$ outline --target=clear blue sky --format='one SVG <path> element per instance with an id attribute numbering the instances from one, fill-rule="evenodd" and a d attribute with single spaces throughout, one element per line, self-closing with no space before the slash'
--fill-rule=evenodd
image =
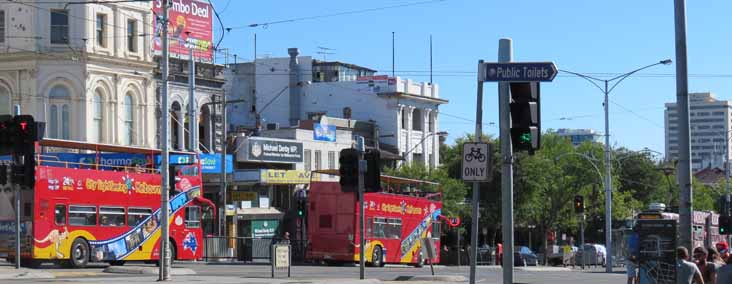
<path id="1" fill-rule="evenodd" d="M 441 107 L 440 129 L 450 132 L 450 141 L 474 130 L 476 86 L 475 73 L 478 60 L 496 61 L 498 39 L 505 37 L 513 39 L 514 61 L 554 61 L 559 68 L 582 73 L 622 73 L 668 58 L 675 60 L 673 1 L 645 0 L 585 1 L 581 0 L 541 1 L 448 0 L 440 2 L 354 14 L 270 25 L 266 27 L 234 29 L 226 35 L 221 47 L 231 48 L 243 61 L 253 58 L 253 33 L 257 34 L 259 55 L 286 56 L 288 47 L 299 47 L 302 54 L 320 58 L 317 47 L 322 46 L 337 49 L 327 59 L 353 63 L 379 70 L 383 74 L 391 74 L 391 34 L 396 33 L 396 75 L 429 82 L 429 36 L 433 35 L 433 56 L 434 82 L 440 86 L 440 96 L 451 102 Z M 675 65 L 660 65 L 626 80 L 611 95 L 610 113 L 611 144 L 635 149 L 649 148 L 664 152 L 663 103 L 675 101 Z M 732 8 L 732 2 L 720 0 L 687 1 L 689 77 L 690 92 L 712 91 L 720 99 L 730 99 L 732 95 L 732 72 L 726 68 L 732 61 L 732 36 L 727 19 Z M 406 0 L 338 1 L 333 0 L 289 1 L 263 1 L 213 0 L 226 27 L 233 27 L 348 11 L 419 2 Z M 602 93 L 583 79 L 564 75 L 542 86 L 542 128 L 592 128 L 604 134 Z M 484 132 L 497 135 L 497 127 L 487 122 L 497 122 L 497 85 L 488 82 L 485 86 Z M 699 76 L 699 74 L 719 74 L 727 76 Z"/>

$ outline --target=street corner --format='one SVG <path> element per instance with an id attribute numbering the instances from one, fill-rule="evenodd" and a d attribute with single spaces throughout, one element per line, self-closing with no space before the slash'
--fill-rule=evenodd
<path id="1" fill-rule="evenodd" d="M 415 276 L 401 276 L 397 277 L 392 281 L 403 282 L 401 281 L 417 282 L 421 283 L 425 282 L 430 283 L 445 283 L 466 282 L 467 278 L 461 275 L 417 275 Z"/>
<path id="2" fill-rule="evenodd" d="M 0 270 L 0 279 L 4 280 L 21 279 L 53 279 L 56 277 L 51 273 L 45 270 L 27 269 L 25 268 L 17 269 L 10 267 L 2 267 Z"/>
<path id="3" fill-rule="evenodd" d="M 158 275 L 159 271 L 159 267 L 133 266 L 110 266 L 102 271 L 106 273 L 117 274 L 142 275 Z M 197 273 L 193 270 L 188 268 L 171 268 L 171 275 L 194 275 Z"/>

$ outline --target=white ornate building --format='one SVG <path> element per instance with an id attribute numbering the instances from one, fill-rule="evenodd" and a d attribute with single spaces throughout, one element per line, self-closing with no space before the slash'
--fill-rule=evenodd
<path id="1" fill-rule="evenodd" d="M 10 113 L 13 105 L 20 105 L 21 113 L 34 115 L 37 121 L 46 121 L 45 137 L 148 147 L 157 147 L 158 118 L 156 111 L 159 107 L 157 95 L 158 82 L 154 72 L 157 67 L 152 49 L 153 22 L 152 1 L 99 4 L 65 4 L 60 1 L 21 0 L 12 2 L 0 1 L 0 114 Z M 183 110 L 173 115 L 183 116 L 186 112 L 188 101 L 188 89 L 177 87 L 174 80 L 171 84 L 170 105 L 178 104 Z M 199 106 L 210 100 L 211 95 L 218 92 L 203 85 L 196 94 Z M 173 146 L 183 145 L 182 141 L 171 141 Z M 188 135 L 177 135 L 181 140 Z M 187 76 L 187 69 L 180 72 Z M 171 75 L 175 75 L 176 70 L 171 70 Z"/>

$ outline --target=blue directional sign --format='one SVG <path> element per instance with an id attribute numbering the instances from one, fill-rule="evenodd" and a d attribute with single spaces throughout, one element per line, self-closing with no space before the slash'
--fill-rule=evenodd
<path id="1" fill-rule="evenodd" d="M 484 76 L 483 81 L 490 82 L 530 82 L 534 81 L 543 82 L 550 82 L 554 79 L 558 72 L 554 62 L 511 62 L 509 63 L 484 63 Z"/>

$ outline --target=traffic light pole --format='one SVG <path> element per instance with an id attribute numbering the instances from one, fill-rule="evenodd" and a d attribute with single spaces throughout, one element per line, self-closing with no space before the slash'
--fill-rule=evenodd
<path id="1" fill-rule="evenodd" d="M 582 254 L 582 269 L 586 268 L 585 267 L 586 259 L 586 254 L 584 249 L 585 241 L 584 237 L 584 233 L 585 227 L 584 229 L 585 217 L 585 213 L 581 213 L 577 216 L 579 217 L 580 229 L 580 246 L 579 250 Z"/>
<path id="2" fill-rule="evenodd" d="M 21 202 L 20 183 L 13 180 L 12 186 L 15 188 L 15 205 L 16 229 L 15 227 L 16 235 L 16 245 L 15 250 L 16 254 L 15 265 L 16 269 L 20 269 L 21 265 L 21 230 Z M 20 162 L 18 156 L 13 152 L 13 164 Z M 16 105 L 14 110 L 16 115 L 20 115 L 20 105 Z M 2 174 L 7 174 L 6 172 Z"/>
<path id="3" fill-rule="evenodd" d="M 365 189 L 364 182 L 364 174 L 366 170 L 366 163 L 363 159 L 365 146 L 363 137 L 359 136 L 357 138 L 358 162 L 358 185 L 359 227 L 359 273 L 360 279 L 365 279 L 365 238 L 364 234 L 365 230 L 364 193 Z"/>
<path id="4" fill-rule="evenodd" d="M 510 103 L 509 82 L 498 82 L 499 112 L 500 138 L 502 162 L 503 167 L 501 172 L 502 212 L 503 266 L 503 284 L 513 284 L 514 244 L 513 209 L 513 165 L 511 131 Z M 512 40 L 507 38 L 499 39 L 499 44 L 498 63 L 512 62 Z"/>

